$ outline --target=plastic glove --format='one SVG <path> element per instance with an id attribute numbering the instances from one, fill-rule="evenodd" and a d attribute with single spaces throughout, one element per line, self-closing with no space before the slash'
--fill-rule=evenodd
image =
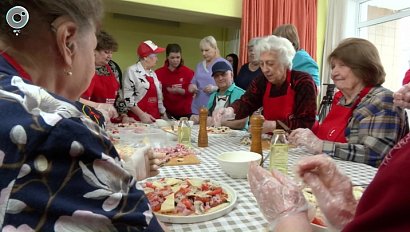
<path id="1" fill-rule="evenodd" d="M 255 163 L 251 163 L 248 174 L 248 178 L 251 190 L 256 199 L 260 209 L 265 217 L 272 227 L 276 225 L 280 219 L 286 216 L 302 212 L 307 211 L 308 205 L 302 193 L 296 184 L 286 176 L 274 169 L 272 172 L 267 171 Z"/>
<path id="2" fill-rule="evenodd" d="M 407 85 L 402 86 L 398 91 L 393 94 L 394 99 L 393 100 L 394 104 L 397 106 L 405 108 L 410 109 L 410 84 L 405 84 Z"/>
<path id="3" fill-rule="evenodd" d="M 212 94 L 210 93 L 214 92 L 218 90 L 218 87 L 211 84 L 207 85 L 203 90 L 205 93 Z"/>
<path id="4" fill-rule="evenodd" d="M 276 121 L 265 120 L 263 123 L 262 133 L 266 133 L 273 132 L 274 129 L 275 131 L 276 127 Z"/>
<path id="5" fill-rule="evenodd" d="M 150 124 L 154 122 L 155 122 L 155 118 L 151 115 L 147 113 L 144 112 L 143 114 L 139 115 L 138 115 L 141 122 L 145 123 Z"/>
<path id="6" fill-rule="evenodd" d="M 195 114 L 191 115 L 190 120 L 193 121 L 194 124 L 198 124 L 199 122 L 199 115 L 193 115 Z"/>
<path id="7" fill-rule="evenodd" d="M 188 88 L 188 90 L 190 93 L 194 93 L 194 94 L 198 92 L 198 88 L 197 85 L 193 84 L 190 84 Z"/>
<path id="8" fill-rule="evenodd" d="M 166 87 L 167 91 L 173 94 L 178 94 L 183 95 L 185 94 L 185 90 L 183 88 L 177 87 L 167 87 L 167 89 Z"/>
<path id="9" fill-rule="evenodd" d="M 137 122 L 134 118 L 130 117 L 129 117 L 125 115 L 125 116 L 122 117 L 122 123 L 133 123 Z"/>
<path id="10" fill-rule="evenodd" d="M 323 145 L 323 141 L 318 138 L 311 130 L 303 128 L 300 128 L 293 130 L 289 136 L 288 137 L 289 142 L 294 145 L 299 146 L 305 146 L 308 150 L 310 152 L 314 154 L 318 154 L 322 152 Z"/>
<path id="11" fill-rule="evenodd" d="M 95 108 L 103 114 L 106 121 L 109 122 L 111 117 L 112 118 L 118 117 L 118 113 L 114 106 L 112 104 L 102 103 L 98 103 Z"/>
<path id="12" fill-rule="evenodd" d="M 329 224 L 333 227 L 340 230 L 353 219 L 356 210 L 357 204 L 353 194 L 352 184 L 349 178 L 345 175 L 341 173 L 332 159 L 326 155 L 317 155 L 308 157 L 300 161 L 297 166 L 297 173 L 302 179 L 311 189 L 317 200 L 318 205 L 325 216 Z"/>
<path id="13" fill-rule="evenodd" d="M 123 167 L 132 175 L 138 180 L 142 180 L 146 178 L 154 176 L 159 174 L 159 169 L 162 164 L 162 161 L 165 155 L 164 153 L 154 153 L 149 145 L 145 145 L 145 146 L 136 150 L 132 156 L 123 157 Z"/>
<path id="14" fill-rule="evenodd" d="M 235 119 L 235 115 L 234 110 L 232 107 L 228 107 L 226 108 L 220 108 L 213 111 L 212 116 L 212 124 L 217 127 L 221 126 L 222 122 L 229 120 Z"/>
<path id="15" fill-rule="evenodd" d="M 161 117 L 161 119 L 166 120 L 168 120 L 169 119 L 167 113 L 166 115 L 165 111 Z"/>

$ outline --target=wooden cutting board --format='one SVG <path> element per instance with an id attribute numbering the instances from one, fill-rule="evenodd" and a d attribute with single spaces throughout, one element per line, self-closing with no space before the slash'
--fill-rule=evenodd
<path id="1" fill-rule="evenodd" d="M 179 157 L 175 157 L 171 159 L 171 160 L 166 163 L 165 162 L 165 166 L 170 166 L 187 165 L 191 165 L 200 164 L 200 160 L 198 158 L 195 154 L 191 154 L 180 158 Z"/>

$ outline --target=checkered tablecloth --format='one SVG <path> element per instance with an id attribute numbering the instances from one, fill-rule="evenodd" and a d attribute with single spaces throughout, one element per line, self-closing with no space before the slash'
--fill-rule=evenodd
<path id="1" fill-rule="evenodd" d="M 167 166 L 162 168 L 159 177 L 197 177 L 210 179 L 228 185 L 234 189 L 238 197 L 238 200 L 235 208 L 227 214 L 219 218 L 204 222 L 188 224 L 166 224 L 171 231 L 235 231 L 239 232 L 246 231 L 266 231 L 267 223 L 257 205 L 256 201 L 251 192 L 248 183 L 246 179 L 233 179 L 226 174 L 221 170 L 215 157 L 221 153 L 226 151 L 243 150 L 249 150 L 249 146 L 240 145 L 241 136 L 232 137 L 214 136 L 208 136 L 209 147 L 205 148 L 197 148 L 196 144 L 192 144 L 200 153 L 198 158 L 202 161 L 200 165 Z M 377 169 L 370 166 L 358 163 L 342 161 L 336 160 L 339 166 L 352 180 L 353 184 L 358 185 L 364 185 L 369 183 L 373 178 Z M 294 148 L 289 150 L 289 174 L 292 175 L 293 165 L 302 157 L 310 154 L 299 148 Z M 193 129 L 193 140 L 196 140 L 197 132 Z M 264 155 L 268 155 L 268 151 L 264 151 Z M 266 168 L 268 163 L 266 160 L 265 164 Z"/>

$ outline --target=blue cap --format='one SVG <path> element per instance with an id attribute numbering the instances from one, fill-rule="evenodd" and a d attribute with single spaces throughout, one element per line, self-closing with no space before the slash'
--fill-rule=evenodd
<path id="1" fill-rule="evenodd" d="M 222 72 L 224 73 L 229 70 L 230 71 L 232 71 L 232 68 L 230 64 L 226 61 L 227 62 L 223 61 L 218 61 L 220 62 L 216 62 L 212 67 L 212 76 L 213 76 L 218 72 Z"/>

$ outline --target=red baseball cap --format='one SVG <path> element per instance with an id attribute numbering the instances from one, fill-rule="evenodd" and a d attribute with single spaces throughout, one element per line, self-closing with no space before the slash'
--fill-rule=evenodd
<path id="1" fill-rule="evenodd" d="M 150 40 L 146 40 L 146 41 L 140 43 L 140 44 L 137 49 L 137 53 L 141 58 L 146 57 L 151 54 L 157 54 L 162 52 L 165 51 L 165 48 L 159 47 Z"/>

